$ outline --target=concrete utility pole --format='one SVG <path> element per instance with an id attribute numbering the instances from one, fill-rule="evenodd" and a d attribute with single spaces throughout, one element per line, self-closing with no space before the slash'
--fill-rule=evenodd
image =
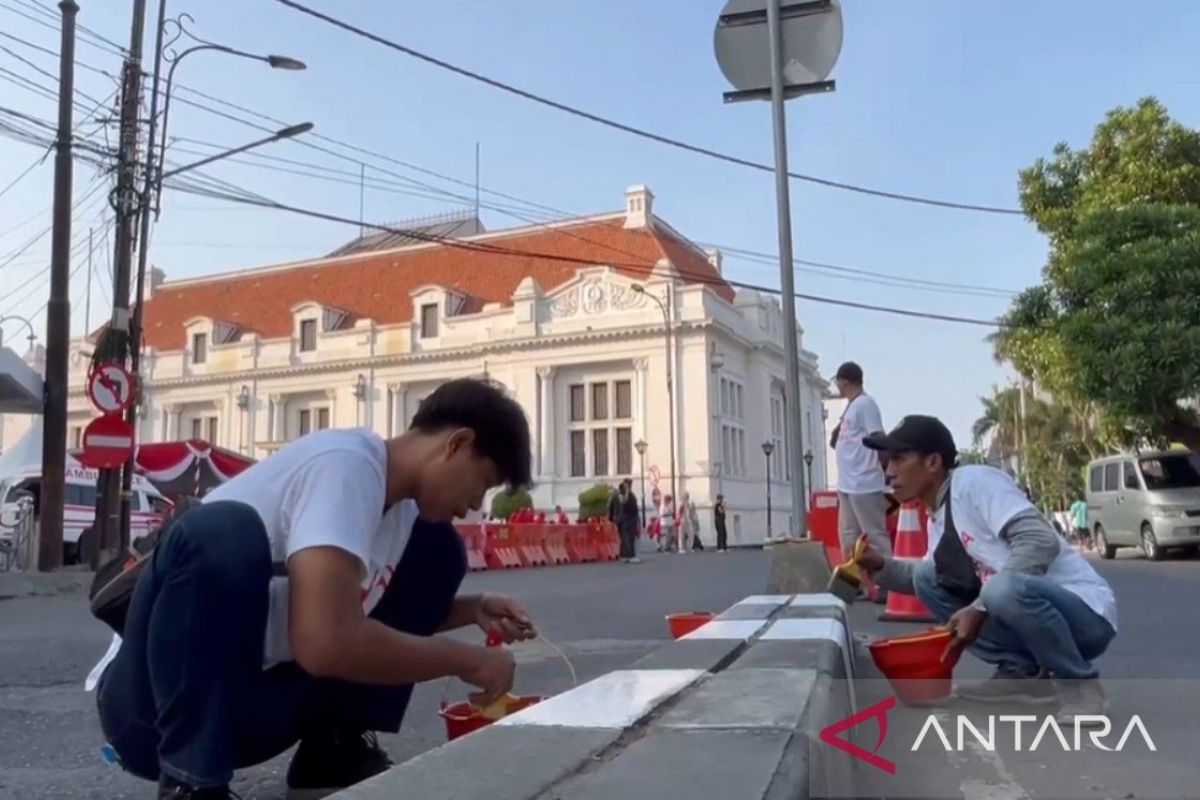
<path id="1" fill-rule="evenodd" d="M 47 346 L 44 383 L 43 428 L 43 472 L 40 509 L 40 529 L 37 566 L 40 571 L 50 571 L 61 565 L 65 482 L 68 360 L 70 329 L 69 279 L 70 267 L 73 166 L 72 146 L 75 44 L 75 19 L 80 7 L 72 0 L 63 0 L 59 4 L 62 15 L 59 104 L 57 121 L 50 291 L 47 307 Z"/>
<path id="2" fill-rule="evenodd" d="M 146 0 L 134 0 L 131 33 L 128 55 L 124 62 L 117 175 L 117 187 L 112 201 L 116 215 L 114 263 L 113 313 L 103 346 L 97 348 L 95 362 L 114 361 L 124 366 L 129 353 L 130 327 L 129 301 L 134 238 L 134 226 L 141 201 L 136 187 L 139 117 L 142 83 L 142 58 L 146 8 Z M 129 496 L 121 496 L 121 472 L 118 468 L 100 471 L 97 521 L 102 530 L 101 545 L 107 556 L 113 556 L 129 547 L 120 534 L 121 506 L 130 502 Z"/>

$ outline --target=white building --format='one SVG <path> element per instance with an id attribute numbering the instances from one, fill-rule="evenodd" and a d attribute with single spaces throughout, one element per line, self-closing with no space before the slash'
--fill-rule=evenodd
<path id="1" fill-rule="evenodd" d="M 505 385 L 528 413 L 534 438 L 535 500 L 538 507 L 575 509 L 580 490 L 631 476 L 638 494 L 643 465 L 648 487 L 658 478 L 664 493 L 671 487 L 669 379 L 673 392 L 678 492 L 688 492 L 700 510 L 705 541 L 712 542 L 710 508 L 717 493 L 727 496 L 731 541 L 760 542 L 766 531 L 766 470 L 770 467 L 774 531 L 779 536 L 790 519 L 785 426 L 801 424 L 817 489 L 824 486 L 826 454 L 821 379 L 814 354 L 801 350 L 802 395 L 799 405 L 786 399 L 781 311 L 775 298 L 730 287 L 721 276 L 721 254 L 705 252 L 653 214 L 653 194 L 643 186 L 627 190 L 624 210 L 571 221 L 461 236 L 449 244 L 391 237 L 341 249 L 343 255 L 169 283 L 156 269 L 145 315 L 144 397 L 139 435 L 148 441 L 198 437 L 260 458 L 307 431 L 330 426 L 369 426 L 385 436 L 404 431 L 423 398 L 450 377 L 486 376 Z M 75 442 L 93 413 L 83 392 L 90 344 L 82 339 L 72 346 L 69 442 Z M 766 440 L 777 445 L 768 465 L 761 446 Z M 643 462 L 634 445 L 642 439 L 648 444 Z M 10 419 L 5 440 L 19 435 Z"/>

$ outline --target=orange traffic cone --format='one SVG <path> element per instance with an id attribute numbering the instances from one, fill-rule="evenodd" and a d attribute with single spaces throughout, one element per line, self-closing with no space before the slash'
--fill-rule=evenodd
<path id="1" fill-rule="evenodd" d="M 917 503 L 910 502 L 903 505 L 899 512 L 893 557 L 913 561 L 923 558 L 927 550 L 926 515 Z M 885 609 L 878 619 L 882 621 L 895 621 L 927 623 L 935 621 L 930 612 L 916 596 L 889 591 Z"/>

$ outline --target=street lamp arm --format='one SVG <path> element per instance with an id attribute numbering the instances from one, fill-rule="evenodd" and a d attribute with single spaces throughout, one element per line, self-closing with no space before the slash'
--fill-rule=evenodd
<path id="1" fill-rule="evenodd" d="M 30 334 L 28 338 L 31 344 L 37 337 L 33 326 L 29 319 L 20 315 L 7 314 L 0 317 L 0 326 L 5 322 L 9 320 L 16 320 L 24 324 L 29 330 Z M 3 343 L 3 331 L 0 327 L 0 345 Z"/>
<path id="2" fill-rule="evenodd" d="M 239 147 L 224 151 L 163 173 L 160 177 L 160 182 L 183 173 L 226 158 L 258 147 L 305 133 L 313 129 L 314 125 L 310 121 L 282 129 L 271 135 Z"/>

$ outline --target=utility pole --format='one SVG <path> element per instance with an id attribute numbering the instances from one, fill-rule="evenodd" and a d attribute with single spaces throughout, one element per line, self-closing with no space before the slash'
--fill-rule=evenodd
<path id="1" fill-rule="evenodd" d="M 123 75 L 116 191 L 112 200 L 116 216 L 114 260 L 113 312 L 106 340 L 96 351 L 95 362 L 100 363 L 111 361 L 124 365 L 128 356 L 131 329 L 129 303 L 135 220 L 140 203 L 136 187 L 139 116 L 142 80 L 142 61 L 146 0 L 134 0 L 129 52 L 123 67 Z M 129 496 L 121 497 L 121 469 L 105 469 L 100 472 L 98 502 L 102 509 L 102 517 L 98 510 L 97 521 L 102 527 L 101 547 L 110 557 L 124 551 L 129 543 L 120 541 L 120 524 L 122 505 L 128 505 Z"/>
<path id="2" fill-rule="evenodd" d="M 44 382 L 43 429 L 43 470 L 38 547 L 38 570 L 46 572 L 61 566 L 65 483 L 68 359 L 70 331 L 69 287 L 73 172 L 72 146 L 75 45 L 75 20 L 79 7 L 74 0 L 63 0 L 58 4 L 62 15 L 59 104 L 57 121 L 50 291 L 47 307 L 47 347 Z"/>
<path id="3" fill-rule="evenodd" d="M 147 145 L 143 175 L 143 187 L 140 196 L 140 229 L 138 239 L 138 259 L 136 277 L 136 306 L 133 311 L 130 335 L 130 369 L 135 381 L 135 402 L 130 405 L 126 413 L 126 420 L 133 434 L 134 448 L 124 466 L 121 485 L 120 530 L 120 552 L 126 552 L 131 541 L 131 516 L 132 480 L 135 469 L 136 455 L 139 438 L 139 411 L 143 394 L 143 383 L 140 371 L 142 340 L 143 301 L 150 236 L 151 209 L 157 206 L 157 198 L 152 196 L 156 182 L 162 178 L 155 175 L 155 146 L 158 114 L 159 82 L 163 50 L 164 23 L 167 0 L 160 0 L 159 5 L 149 117 Z M 145 0 L 141 0 L 143 13 Z"/>

